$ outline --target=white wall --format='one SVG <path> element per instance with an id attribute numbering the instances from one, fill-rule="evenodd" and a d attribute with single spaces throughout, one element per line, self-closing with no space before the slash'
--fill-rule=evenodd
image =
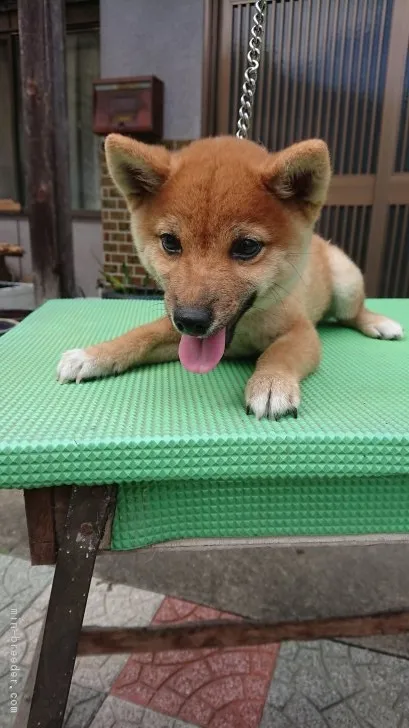
<path id="1" fill-rule="evenodd" d="M 203 34 L 203 0 L 100 0 L 100 58 L 101 76 L 106 78 L 141 75 L 157 75 L 165 84 L 164 138 L 174 140 L 193 139 L 200 136 L 202 76 Z"/>
<path id="2" fill-rule="evenodd" d="M 87 296 L 93 296 L 97 294 L 96 282 L 99 275 L 99 266 L 97 261 L 102 263 L 103 255 L 101 223 L 94 220 L 78 220 L 73 222 L 74 261 L 77 286 L 82 289 Z M 31 260 L 28 222 L 24 219 L 0 217 L 0 241 L 5 242 L 19 244 L 24 248 L 25 252 L 23 259 L 23 274 L 27 275 L 31 274 Z M 7 263 L 10 267 L 13 259 L 8 257 Z M 17 268 L 14 260 L 13 267 Z"/>

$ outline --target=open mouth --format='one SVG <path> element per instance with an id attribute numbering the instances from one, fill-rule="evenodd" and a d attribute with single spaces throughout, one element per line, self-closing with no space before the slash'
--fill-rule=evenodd
<path id="1" fill-rule="evenodd" d="M 239 320 L 253 304 L 257 295 L 254 293 L 246 300 L 235 317 L 228 326 L 207 337 L 201 338 L 184 334 L 182 335 L 178 350 L 180 362 L 184 368 L 193 373 L 204 374 L 209 372 L 216 367 L 222 358 L 226 348 L 229 346 L 233 338 L 235 328 Z"/>

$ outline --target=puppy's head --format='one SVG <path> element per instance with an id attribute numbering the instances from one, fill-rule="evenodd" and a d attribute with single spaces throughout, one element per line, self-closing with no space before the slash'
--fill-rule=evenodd
<path id="1" fill-rule="evenodd" d="M 219 137 L 197 141 L 180 151 L 172 153 L 162 147 L 147 145 L 113 133 L 106 139 L 106 154 L 109 171 L 128 204 L 134 241 L 143 264 L 164 290 L 167 310 L 176 328 L 182 333 L 181 360 L 192 371 L 209 371 L 217 364 L 230 340 L 236 324 L 258 297 L 268 296 L 288 279 L 310 242 L 314 224 L 325 200 L 330 177 L 329 151 L 322 140 L 314 140 L 298 143 L 279 153 L 271 154 L 255 143 L 230 137 Z"/>

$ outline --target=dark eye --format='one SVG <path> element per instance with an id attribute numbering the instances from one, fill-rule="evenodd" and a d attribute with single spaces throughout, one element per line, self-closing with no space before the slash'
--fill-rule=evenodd
<path id="1" fill-rule="evenodd" d="M 232 258 L 242 260 L 249 260 L 257 256 L 263 247 L 262 243 L 256 240 L 249 238 L 241 238 L 234 241 L 231 250 L 231 254 Z"/>
<path id="2" fill-rule="evenodd" d="M 160 236 L 161 242 L 163 248 L 167 253 L 171 255 L 181 253 L 182 247 L 179 239 L 175 234 L 165 233 Z"/>

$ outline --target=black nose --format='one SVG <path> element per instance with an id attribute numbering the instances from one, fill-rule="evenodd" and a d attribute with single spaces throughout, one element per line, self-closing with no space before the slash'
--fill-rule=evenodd
<path id="1" fill-rule="evenodd" d="M 204 308 L 178 307 L 174 309 L 173 316 L 174 322 L 177 328 L 181 333 L 196 336 L 200 336 L 206 334 L 211 324 L 213 319 L 211 310 Z"/>

